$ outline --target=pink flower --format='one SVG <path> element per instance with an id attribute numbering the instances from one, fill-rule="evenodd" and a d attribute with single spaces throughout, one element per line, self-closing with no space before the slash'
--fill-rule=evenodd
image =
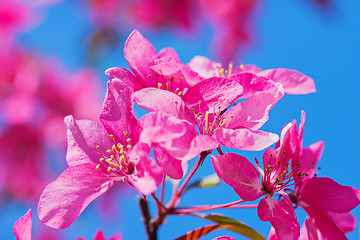
<path id="1" fill-rule="evenodd" d="M 292 174 L 288 172 L 288 167 L 289 161 L 293 153 L 296 141 L 296 120 L 286 125 L 282 130 L 280 140 L 276 145 L 276 149 L 269 149 L 264 152 L 263 160 L 264 170 L 260 168 L 256 160 L 258 171 L 246 158 L 236 154 L 228 153 L 218 156 L 212 156 L 212 160 L 214 168 L 220 178 L 230 185 L 241 198 L 246 201 L 253 201 L 266 194 L 266 199 L 260 200 L 257 210 L 259 218 L 263 221 L 269 221 L 275 229 L 277 235 L 279 239 L 298 239 L 300 228 L 291 202 L 284 190 L 290 183 L 292 179 Z M 275 200 L 273 197 L 275 193 L 279 193 L 283 200 Z M 259 183 L 259 171 L 263 180 Z"/>
<path id="2" fill-rule="evenodd" d="M 202 56 L 197 56 L 192 59 L 188 65 L 190 69 L 198 73 L 203 78 L 207 78 L 213 76 L 223 76 L 225 77 L 224 73 L 226 73 L 228 78 L 233 78 L 237 75 L 241 73 L 253 73 L 258 76 L 267 78 L 272 80 L 277 83 L 280 83 L 283 87 L 285 94 L 307 94 L 311 93 L 316 92 L 315 85 L 313 79 L 298 71 L 294 70 L 281 68 L 275 69 L 271 69 L 263 70 L 254 65 L 241 65 L 237 68 L 233 68 L 230 63 L 227 73 L 221 64 L 214 62 L 207 58 Z"/>
<path id="3" fill-rule="evenodd" d="M 173 48 L 164 48 L 158 53 L 148 40 L 143 37 L 137 30 L 134 30 L 127 39 L 124 49 L 124 56 L 135 76 L 135 78 L 128 70 L 117 67 L 106 70 L 106 73 L 110 80 L 115 79 L 127 79 L 127 84 L 131 86 L 134 91 L 137 91 L 143 88 L 152 87 L 157 88 L 166 89 L 181 95 L 190 85 L 199 82 L 198 74 L 192 71 L 180 61 L 177 54 Z"/>
<path id="4" fill-rule="evenodd" d="M 156 166 L 153 160 L 148 157 L 150 147 L 155 146 L 165 153 L 169 150 L 175 151 L 182 146 L 172 145 L 172 141 L 186 136 L 189 123 L 166 114 L 160 113 L 151 113 L 144 116 L 138 122 L 133 115 L 133 99 L 131 90 L 120 81 L 110 81 L 108 85 L 108 90 L 100 117 L 102 124 L 87 120 L 74 120 L 72 116 L 65 117 L 65 122 L 67 129 L 68 141 L 67 162 L 69 166 L 60 176 L 57 180 L 47 186 L 40 198 L 38 209 L 38 214 L 41 221 L 49 226 L 56 228 L 67 228 L 86 207 L 93 200 L 104 193 L 114 184 L 119 181 L 126 181 L 142 194 L 150 194 L 156 190 L 163 178 L 162 169 Z"/>
<path id="5" fill-rule="evenodd" d="M 16 221 L 13 227 L 13 231 L 15 236 L 16 236 L 16 240 L 31 240 L 32 224 L 32 213 L 31 209 L 29 209 L 26 214 Z"/>
<path id="6" fill-rule="evenodd" d="M 292 162 L 292 171 L 294 175 L 295 186 L 293 191 L 289 195 L 292 202 L 301 207 L 308 213 L 309 217 L 305 222 L 306 231 L 309 239 L 314 239 L 318 236 L 328 239 L 347 239 L 345 233 L 353 231 L 355 224 L 355 220 L 350 211 L 360 204 L 360 190 L 349 186 L 342 186 L 329 178 L 323 177 L 316 177 L 315 170 L 322 153 L 324 146 L 324 142 L 318 142 L 313 144 L 306 148 L 302 148 L 303 136 L 303 132 L 305 121 L 305 113 L 302 111 L 301 123 L 299 127 L 299 132 L 297 140 L 296 150 Z M 306 239 L 305 234 L 303 239 Z"/>

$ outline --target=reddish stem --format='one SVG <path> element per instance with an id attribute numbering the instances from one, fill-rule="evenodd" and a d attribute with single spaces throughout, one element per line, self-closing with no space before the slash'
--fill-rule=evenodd
<path id="1" fill-rule="evenodd" d="M 203 205 L 184 208 L 177 208 L 173 214 L 179 214 L 179 215 L 192 213 L 195 212 L 212 210 L 222 208 L 228 208 L 234 205 L 245 202 L 244 200 L 240 200 L 236 201 L 229 203 L 217 205 Z"/>
<path id="2" fill-rule="evenodd" d="M 182 194 L 186 187 L 188 183 L 199 167 L 210 153 L 209 151 L 205 151 L 207 152 L 202 152 L 198 160 L 194 166 L 193 167 L 191 171 L 187 176 L 180 188 L 172 197 L 168 205 L 167 204 L 168 209 L 172 209 L 176 207 Z"/>

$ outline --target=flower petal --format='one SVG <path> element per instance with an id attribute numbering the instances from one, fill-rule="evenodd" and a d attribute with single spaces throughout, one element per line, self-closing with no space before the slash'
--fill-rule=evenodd
<path id="1" fill-rule="evenodd" d="M 189 89 L 184 96 L 183 99 L 189 109 L 193 108 L 197 111 L 204 113 L 209 110 L 209 113 L 220 112 L 227 108 L 231 104 L 243 94 L 243 87 L 235 81 L 231 80 L 227 78 L 215 77 L 203 80 L 191 87 Z"/>
<path id="2" fill-rule="evenodd" d="M 186 161 L 184 161 L 178 160 L 169 155 L 163 148 L 156 146 L 155 145 L 154 150 L 155 157 L 159 166 L 163 169 L 165 174 L 174 179 L 180 179 L 183 177 L 186 166 Z"/>
<path id="3" fill-rule="evenodd" d="M 345 240 L 347 239 L 343 231 L 337 227 L 337 225 L 323 212 L 311 207 L 304 207 L 304 209 L 309 215 L 312 220 L 311 224 L 316 226 L 316 227 L 324 238 L 330 240 Z M 314 228 L 314 226 L 307 226 L 311 229 L 312 228 Z M 311 234 L 315 234 L 313 229 Z M 308 225 L 311 223 L 309 222 L 308 221 Z"/>
<path id="4" fill-rule="evenodd" d="M 283 95 L 279 92 L 275 93 L 266 92 L 264 93 L 255 95 L 250 97 L 244 101 L 239 103 L 232 107 L 223 114 L 223 116 L 226 120 L 224 126 L 224 127 L 234 129 L 242 127 L 246 127 L 252 130 L 256 130 L 260 128 L 269 118 L 269 112 L 272 108 L 278 101 Z"/>
<path id="5" fill-rule="evenodd" d="M 278 239 L 281 240 L 288 240 L 292 239 L 297 240 L 300 234 L 300 227 L 297 221 L 292 204 L 284 195 L 284 201 L 276 200 L 270 197 L 267 197 L 259 202 L 257 210 L 260 220 L 265 221 L 269 221 L 274 228 Z"/>
<path id="6" fill-rule="evenodd" d="M 42 223 L 54 228 L 65 228 L 71 225 L 71 224 L 81 213 L 88 205 L 88 204 L 108 190 L 116 181 L 115 179 L 106 174 L 100 169 L 96 169 L 94 164 L 82 164 L 80 165 L 72 166 L 68 168 L 53 182 L 46 187 L 40 198 L 38 205 L 38 216 Z"/>
<path id="7" fill-rule="evenodd" d="M 155 49 L 149 41 L 141 35 L 139 31 L 134 30 L 130 35 L 125 43 L 124 50 L 124 56 L 135 76 L 143 81 L 143 85 L 146 84 L 145 79 L 147 79 L 147 76 L 152 73 L 152 70 L 149 68 L 151 64 L 153 64 L 154 60 L 158 58 L 158 55 Z"/>
<path id="8" fill-rule="evenodd" d="M 212 162 L 215 170 L 219 177 L 224 180 L 227 184 L 231 186 L 240 197 L 242 199 L 246 201 L 252 201 L 257 199 L 264 194 L 261 192 L 262 186 L 259 181 L 259 173 L 254 166 L 245 157 L 232 153 L 228 153 L 218 156 L 212 156 Z"/>
<path id="9" fill-rule="evenodd" d="M 108 134 L 105 128 L 99 123 L 94 122 L 89 120 L 75 120 L 72 116 L 68 116 L 64 119 L 67 129 L 67 143 L 68 147 L 67 152 L 66 159 L 69 166 L 74 166 L 79 165 L 85 163 L 91 163 L 97 164 L 101 156 L 96 148 L 99 144 L 103 149 L 110 149 L 112 145 L 109 138 Z"/>
<path id="10" fill-rule="evenodd" d="M 157 112 L 155 113 L 149 113 L 140 118 L 138 122 L 142 129 L 140 136 L 139 142 L 145 143 L 151 146 L 155 143 L 167 142 L 177 138 L 182 137 L 186 133 L 188 128 L 195 130 L 193 126 L 188 121 L 182 120 L 169 114 L 161 112 Z"/>
<path id="11" fill-rule="evenodd" d="M 244 89 L 244 94 L 240 97 L 245 98 L 247 98 L 260 93 L 273 93 L 273 95 L 277 94 L 277 95 L 281 94 L 280 98 L 279 99 L 283 96 L 283 88 L 280 84 L 276 83 L 273 81 L 271 79 L 259 76 L 253 73 L 247 72 L 243 72 L 245 73 L 236 74 L 234 75 L 229 78 L 239 83 Z M 279 92 L 281 93 L 276 93 Z"/>
<path id="12" fill-rule="evenodd" d="M 31 209 L 29 209 L 26 214 L 25 214 L 20 218 L 16 221 L 13 227 L 13 232 L 16 237 L 16 240 L 31 240 L 32 226 L 32 213 Z"/>
<path id="13" fill-rule="evenodd" d="M 100 120 L 106 129 L 115 136 L 117 142 L 125 143 L 127 138 L 131 138 L 133 142 L 137 142 L 137 121 L 133 113 L 133 95 L 131 90 L 125 83 L 118 80 L 108 81 L 108 88 L 100 116 Z M 128 135 L 123 134 L 123 131 L 127 131 Z"/>
<path id="14" fill-rule="evenodd" d="M 150 148 L 145 144 L 139 144 L 135 145 L 131 151 L 128 156 L 135 164 L 135 172 L 131 175 L 126 176 L 128 182 L 139 192 L 144 195 L 152 194 L 158 187 L 161 183 L 163 178 L 163 173 L 162 169 L 157 166 L 156 165 L 153 159 L 149 158 L 148 155 Z"/>
<path id="15" fill-rule="evenodd" d="M 114 67 L 106 70 L 105 73 L 111 81 L 121 81 L 125 83 L 125 85 L 129 86 L 132 91 L 136 91 L 141 89 L 145 87 L 144 86 L 142 82 L 131 73 L 131 72 L 124 68 L 118 67 Z"/>
<path id="16" fill-rule="evenodd" d="M 360 204 L 360 190 L 349 186 L 343 186 L 329 178 L 321 177 L 313 177 L 306 182 L 303 188 L 299 201 L 304 202 L 305 206 L 309 206 L 313 208 L 316 208 L 322 211 L 329 211 L 337 213 L 341 213 L 348 212 Z"/>
<path id="17" fill-rule="evenodd" d="M 200 77 L 204 78 L 208 78 L 216 76 L 216 77 L 220 77 L 220 73 L 219 72 L 222 67 L 222 64 L 220 63 L 215 62 L 206 57 L 202 56 L 195 56 L 188 64 L 191 70 L 192 70 L 198 73 Z"/>
<path id="18" fill-rule="evenodd" d="M 300 72 L 295 70 L 278 68 L 279 69 L 268 69 L 263 71 L 257 74 L 260 76 L 268 77 L 269 78 L 276 82 L 280 83 L 283 85 L 284 91 L 286 94 L 307 94 L 311 93 L 316 92 L 315 84 L 313 79 Z"/>
<path id="19" fill-rule="evenodd" d="M 221 128 L 216 131 L 214 135 L 217 140 L 223 145 L 227 147 L 234 148 L 242 150 L 255 151 L 260 151 L 268 147 L 278 141 L 279 138 L 277 134 L 260 131 L 259 130 L 253 131 L 249 129 L 245 128 L 238 129 L 234 130 L 230 129 Z"/>
<path id="20" fill-rule="evenodd" d="M 178 118 L 187 120 L 192 123 L 195 123 L 194 113 L 188 109 L 181 97 L 176 94 L 167 91 L 154 88 L 146 88 L 135 93 L 134 96 L 136 104 L 145 109 L 149 111 L 158 112 L 163 112 L 178 117 Z"/>

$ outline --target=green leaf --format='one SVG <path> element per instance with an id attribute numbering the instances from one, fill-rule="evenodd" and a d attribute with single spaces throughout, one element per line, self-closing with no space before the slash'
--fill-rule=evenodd
<path id="1" fill-rule="evenodd" d="M 211 221 L 220 225 L 226 225 L 227 227 L 226 226 L 227 229 L 240 234 L 254 240 L 266 240 L 266 238 L 265 238 L 253 229 L 247 225 L 240 222 L 224 216 L 217 214 L 208 214 L 210 215 L 197 214 L 197 216 L 207 219 Z"/>
<path id="2" fill-rule="evenodd" d="M 174 240 L 195 240 L 199 239 L 209 233 L 220 229 L 225 228 L 231 227 L 231 225 L 209 225 L 204 227 L 203 227 L 195 229 L 195 230 L 187 232 L 186 234 Z"/>
<path id="3" fill-rule="evenodd" d="M 218 177 L 216 173 L 209 175 L 204 177 L 204 178 L 193 183 L 186 188 L 186 190 L 188 190 L 194 188 L 200 188 L 216 186 L 220 184 L 221 183 L 221 179 Z"/>

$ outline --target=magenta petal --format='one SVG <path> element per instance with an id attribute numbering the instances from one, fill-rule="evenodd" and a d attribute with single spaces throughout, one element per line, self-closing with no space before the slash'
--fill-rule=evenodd
<path id="1" fill-rule="evenodd" d="M 200 77 L 204 78 L 208 78 L 216 76 L 219 77 L 220 75 L 220 70 L 222 67 L 222 65 L 220 63 L 214 62 L 207 58 L 203 56 L 195 56 L 188 64 L 188 65 L 190 68 L 192 70 L 198 73 Z"/>
<path id="2" fill-rule="evenodd" d="M 227 184 L 231 186 L 240 197 L 242 199 L 246 201 L 252 201 L 257 199 L 263 195 L 262 191 L 262 186 L 259 181 L 259 173 L 254 166 L 246 158 L 236 154 L 232 153 L 228 153 L 218 156 L 212 156 L 212 160 L 213 166 L 216 172 L 220 178 L 224 180 Z"/>
<path id="3" fill-rule="evenodd" d="M 228 236 L 221 236 L 213 239 L 214 240 L 237 240 L 233 238 Z"/>
<path id="4" fill-rule="evenodd" d="M 127 138 L 131 138 L 135 143 L 137 140 L 137 121 L 133 113 L 133 96 L 132 92 L 128 86 L 124 83 L 118 80 L 114 80 L 112 81 L 108 81 L 108 88 L 100 116 L 100 121 L 108 131 L 114 135 L 117 141 L 122 143 L 126 141 Z M 127 136 L 123 134 L 123 131 L 127 131 L 128 135 Z"/>
<path id="5" fill-rule="evenodd" d="M 68 116 L 64 119 L 67 129 L 67 142 L 68 146 L 66 158 L 67 162 L 69 166 L 74 166 L 79 165 L 85 163 L 90 163 L 92 162 L 96 164 L 98 163 L 101 156 L 96 148 L 97 144 L 98 145 L 105 149 L 110 149 L 112 145 L 109 138 L 108 134 L 105 128 L 99 123 L 94 122 L 89 120 L 75 120 L 72 116 Z"/>
<path id="6" fill-rule="evenodd" d="M 154 88 L 146 88 L 135 93 L 134 97 L 137 104 L 141 107 L 147 110 L 155 112 L 163 112 L 178 117 L 178 118 L 187 120 L 192 123 L 195 123 L 194 113 L 188 109 L 181 97 L 171 92 Z"/>
<path id="7" fill-rule="evenodd" d="M 180 62 L 177 52 L 172 48 L 168 48 L 170 47 L 161 49 L 158 55 L 158 58 L 171 58 L 176 61 Z"/>
<path id="8" fill-rule="evenodd" d="M 325 239 L 330 240 L 345 240 L 347 239 L 344 233 L 341 229 L 339 229 L 335 222 L 332 221 L 327 215 L 320 211 L 314 208 L 308 207 L 304 207 L 304 210 L 309 214 L 310 218 L 312 218 L 313 219 L 312 224 L 316 223 L 316 227 L 320 232 L 322 236 L 324 236 Z"/>
<path id="9" fill-rule="evenodd" d="M 307 174 L 311 177 L 314 173 L 316 169 L 317 164 L 321 157 L 324 149 L 324 144 L 323 140 L 318 142 L 314 143 L 308 147 L 303 149 L 300 153 L 300 154 L 299 158 L 293 158 L 292 163 L 292 170 L 295 174 L 296 173 L 300 171 L 303 173 Z M 296 175 L 294 179 L 296 183 L 297 181 L 301 182 L 304 176 L 298 177 Z"/>
<path id="10" fill-rule="evenodd" d="M 13 227 L 13 232 L 16 237 L 16 240 L 31 240 L 32 226 L 32 213 L 31 209 L 29 209 L 26 214 L 25 214 L 20 218 L 16 221 Z"/>
<path id="11" fill-rule="evenodd" d="M 274 93 L 266 92 L 261 94 L 255 95 L 250 97 L 244 101 L 234 106 L 225 112 L 223 116 L 226 120 L 224 127 L 233 129 L 241 127 L 246 127 L 255 130 L 259 129 L 269 118 L 269 112 L 272 108 L 279 100 L 283 96 L 281 92 Z"/>
<path id="12" fill-rule="evenodd" d="M 316 92 L 315 84 L 313 79 L 300 72 L 295 70 L 278 68 L 279 69 L 269 69 L 258 73 L 258 75 L 270 78 L 271 79 L 276 82 L 280 83 L 283 85 L 284 91 L 286 94 L 307 94 L 311 93 Z"/>
<path id="13" fill-rule="evenodd" d="M 268 78 L 262 77 L 250 72 L 246 72 L 244 73 L 236 74 L 232 76 L 231 75 L 231 79 L 239 83 L 244 88 L 244 92 L 243 96 L 240 97 L 245 98 L 247 98 L 260 93 L 271 93 L 275 94 L 280 91 L 281 95 L 280 98 L 282 97 L 283 93 L 283 89 L 281 85 L 276 83 L 270 79 Z"/>
<path id="14" fill-rule="evenodd" d="M 310 217 L 306 219 L 304 225 L 301 230 L 301 234 L 300 239 L 303 240 L 320 240 L 322 239 L 321 234 L 318 230 L 316 224 L 315 219 Z"/>
<path id="15" fill-rule="evenodd" d="M 180 179 L 183 177 L 186 165 L 186 161 L 182 161 L 174 158 L 161 148 L 156 146 L 155 148 L 154 146 L 154 151 L 155 157 L 159 166 L 163 169 L 165 174 L 174 179 Z"/>
<path id="16" fill-rule="evenodd" d="M 131 72 L 124 68 L 117 67 L 113 67 L 106 70 L 105 73 L 112 82 L 112 80 L 117 81 L 121 81 L 125 83 L 125 85 L 129 86 L 133 91 L 136 91 L 142 89 L 144 86 L 142 82 L 134 76 Z"/>
<path id="17" fill-rule="evenodd" d="M 149 67 L 158 56 L 158 55 L 155 49 L 149 41 L 141 35 L 139 31 L 135 30 L 130 34 L 127 40 L 124 47 L 124 55 L 130 67 L 136 76 L 137 77 L 142 79 L 146 79 L 147 77 L 153 71 Z"/>
<path id="18" fill-rule="evenodd" d="M 186 133 L 189 128 L 194 130 L 192 134 L 195 134 L 195 130 L 193 126 L 188 121 L 182 120 L 178 118 L 168 114 L 161 112 L 154 113 L 149 113 L 140 118 L 138 122 L 142 129 L 139 141 L 140 142 L 148 144 L 150 146 L 155 143 L 161 143 L 170 141 L 177 138 L 182 137 Z"/>
<path id="19" fill-rule="evenodd" d="M 284 201 L 276 200 L 270 197 L 267 197 L 259 202 L 257 210 L 259 218 L 263 221 L 269 221 L 274 228 L 276 233 L 279 240 L 289 240 L 293 239 L 295 240 L 299 238 L 300 232 L 300 228 L 295 215 L 293 207 L 290 201 L 284 196 Z"/>
<path id="20" fill-rule="evenodd" d="M 305 206 L 309 206 L 324 211 L 329 211 L 337 213 L 341 213 L 348 212 L 360 204 L 360 190 L 349 186 L 343 186 L 329 178 L 321 177 L 315 177 L 308 180 L 303 188 L 299 201 L 304 202 Z"/>
<path id="21" fill-rule="evenodd" d="M 189 89 L 184 96 L 184 101 L 189 109 L 193 108 L 197 111 L 204 113 L 208 110 L 210 114 L 211 113 L 223 111 L 225 109 L 243 94 L 243 87 L 235 81 L 231 80 L 227 78 L 215 77 L 203 80 L 191 87 Z"/>
<path id="22" fill-rule="evenodd" d="M 214 149 L 220 146 L 220 145 L 219 141 L 208 135 L 197 135 L 197 136 L 193 138 L 188 149 L 187 154 L 183 156 L 179 156 L 178 159 L 185 160 L 189 160 L 197 156 L 202 152 Z"/>
<path id="23" fill-rule="evenodd" d="M 116 180 L 107 175 L 100 169 L 96 169 L 95 165 L 87 164 L 80 164 L 82 165 L 72 166 L 68 168 L 53 182 L 46 187 L 41 196 L 38 205 L 38 216 L 42 223 L 54 228 L 65 228 L 71 225 L 71 224 L 92 201 L 105 192 L 116 182 Z"/>
<path id="24" fill-rule="evenodd" d="M 352 232 L 354 231 L 356 223 L 356 220 L 352 213 L 349 212 L 345 213 L 340 213 L 326 212 L 327 216 L 336 224 L 339 229 L 345 233 Z"/>
<path id="25" fill-rule="evenodd" d="M 216 139 L 223 145 L 227 147 L 234 148 L 242 150 L 255 151 L 260 151 L 264 149 L 277 142 L 279 138 L 277 134 L 260 131 L 259 130 L 255 131 L 246 128 L 236 129 L 236 130 L 220 128 L 214 134 Z"/>
<path id="26" fill-rule="evenodd" d="M 139 192 L 144 195 L 152 194 L 158 187 L 161 183 L 163 178 L 163 170 L 156 165 L 154 160 L 148 157 L 148 154 L 150 150 L 146 144 L 136 144 L 131 151 L 128 156 L 135 164 L 135 171 L 132 175 L 126 176 L 128 182 Z"/>

